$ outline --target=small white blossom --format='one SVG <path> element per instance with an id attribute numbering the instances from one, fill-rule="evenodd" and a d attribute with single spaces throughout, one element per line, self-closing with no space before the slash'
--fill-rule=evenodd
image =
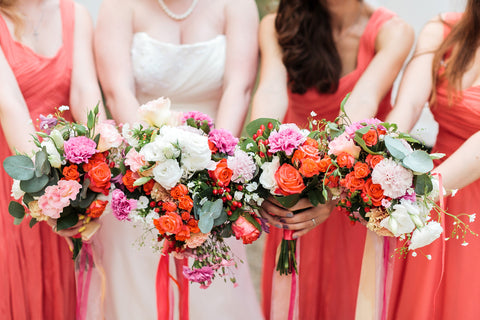
<path id="1" fill-rule="evenodd" d="M 68 106 L 63 105 L 58 108 L 58 109 L 60 112 L 67 111 L 69 110 L 69 106 Z"/>
<path id="2" fill-rule="evenodd" d="M 317 116 L 317 113 L 313 111 L 311 111 L 310 115 L 313 117 Z"/>
<path id="3" fill-rule="evenodd" d="M 451 190 L 451 197 L 454 197 L 458 191 L 458 189 L 455 189 Z"/>
<path id="4" fill-rule="evenodd" d="M 432 258 L 432 256 L 430 255 L 426 255 L 426 258 L 429 260 L 433 259 Z"/>
<path id="5" fill-rule="evenodd" d="M 254 192 L 258 188 L 258 184 L 255 182 L 251 182 L 253 183 L 246 184 L 246 190 L 250 192 Z"/>
<path id="6" fill-rule="evenodd" d="M 469 243 L 464 241 L 461 245 L 464 246 L 468 246 L 469 244 Z"/>
<path id="7" fill-rule="evenodd" d="M 149 202 L 148 198 L 144 196 L 140 196 L 137 202 L 137 209 L 146 209 L 148 207 L 149 203 Z"/>
<path id="8" fill-rule="evenodd" d="M 469 222 L 471 223 L 475 221 L 476 217 L 476 213 L 469 215 Z"/>
<path id="9" fill-rule="evenodd" d="M 12 186 L 11 193 L 12 197 L 16 200 L 19 200 L 25 193 L 25 192 L 21 190 L 20 185 L 20 181 L 18 180 L 13 180 L 13 184 Z"/>
<path id="10" fill-rule="evenodd" d="M 243 197 L 243 193 L 239 191 L 235 191 L 234 195 L 234 199 L 237 201 L 240 201 Z"/>
<path id="11" fill-rule="evenodd" d="M 416 257 L 417 255 L 418 254 L 414 251 L 413 253 L 412 251 L 412 257 Z"/>

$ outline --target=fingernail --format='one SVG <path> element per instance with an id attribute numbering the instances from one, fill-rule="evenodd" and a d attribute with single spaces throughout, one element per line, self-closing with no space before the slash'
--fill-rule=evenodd
<path id="1" fill-rule="evenodd" d="M 277 228 L 281 229 L 284 227 L 280 224 L 275 224 L 275 228 L 276 226 Z"/>
<path id="2" fill-rule="evenodd" d="M 288 212 L 286 216 L 290 218 L 294 216 L 293 213 L 289 212 L 289 214 Z"/>
<path id="3" fill-rule="evenodd" d="M 286 223 L 286 220 L 282 218 L 278 220 L 282 223 Z"/>
<path id="4" fill-rule="evenodd" d="M 295 234 L 291 237 L 294 239 L 297 239 L 298 237 L 299 236 Z"/>
<path id="5" fill-rule="evenodd" d="M 289 229 L 288 225 L 283 225 L 284 230 L 285 229 Z"/>

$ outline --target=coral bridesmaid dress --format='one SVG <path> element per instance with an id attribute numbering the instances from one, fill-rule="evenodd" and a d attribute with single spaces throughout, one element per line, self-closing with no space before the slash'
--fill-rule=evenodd
<path id="1" fill-rule="evenodd" d="M 346 216 L 335 209 L 328 219 L 304 236 L 299 239 L 300 255 L 299 286 L 299 319 L 354 319 L 356 301 L 366 233 L 366 228 L 359 224 L 352 226 Z M 319 117 L 332 121 L 338 116 L 340 104 L 346 94 L 352 91 L 355 85 L 375 55 L 375 40 L 378 33 L 384 23 L 394 17 L 393 13 L 383 8 L 379 8 L 372 14 L 360 40 L 356 69 L 340 79 L 338 90 L 332 94 L 320 94 L 313 89 L 308 90 L 305 94 L 301 95 L 288 92 L 289 103 L 284 122 L 293 122 L 305 127 L 311 111 L 315 111 Z M 272 294 L 275 284 L 272 278 L 276 266 L 275 257 L 277 248 L 282 238 L 283 231 L 273 227 L 266 240 L 263 275 L 263 307 L 266 318 L 270 320 L 272 309 L 271 304 Z M 390 101 L 390 93 L 388 93 L 379 106 L 377 117 L 383 120 L 391 108 Z"/>
<path id="2" fill-rule="evenodd" d="M 478 271 L 480 263 L 480 239 L 470 235 L 466 240 L 469 244 L 463 247 L 461 240 L 451 239 L 447 241 L 438 240 L 422 250 L 414 258 L 411 254 L 405 259 L 399 259 L 395 261 L 394 270 L 394 280 L 389 310 L 389 319 L 410 320 L 436 319 L 440 320 L 453 319 L 471 320 L 479 318 L 480 310 L 480 275 Z M 446 154 L 445 159 L 457 149 L 473 134 L 480 130 L 480 86 L 470 87 L 462 92 L 462 98 L 453 105 L 449 105 L 448 101 L 447 84 L 443 83 L 437 87 L 437 102 L 432 108 L 435 119 L 439 124 L 439 131 L 434 152 L 441 152 Z M 462 189 L 453 197 L 447 197 L 445 202 L 447 211 L 453 214 L 473 214 L 477 212 L 479 207 L 478 202 L 480 191 L 480 179 Z M 453 25 L 460 19 L 461 14 L 451 13 L 444 16 L 448 24 Z M 450 236 L 453 226 L 453 221 L 448 216 L 445 220 L 445 231 L 446 237 Z M 473 231 L 480 233 L 480 221 L 469 222 L 465 219 Z M 450 28 L 446 24 L 444 37 L 450 32 Z M 432 255 L 432 260 L 426 259 L 423 255 Z"/>
<path id="3" fill-rule="evenodd" d="M 56 235 L 46 223 L 39 223 L 30 230 L 28 220 L 17 226 L 13 225 L 13 219 L 8 212 L 12 181 L 2 168 L 0 173 L 0 318 L 20 320 L 75 320 L 75 289 L 74 266 L 70 251 L 64 239 Z M 8 62 L 14 73 L 35 125 L 40 114 L 46 115 L 54 112 L 54 108 L 69 104 L 70 81 L 72 66 L 74 26 L 74 2 L 69 0 L 60 0 L 62 21 L 63 43 L 54 57 L 41 56 L 13 39 L 3 19 L 0 15 L 0 46 L 4 53 Z M 11 154 L 3 132 L 0 127 L 0 162 Z M 68 113 L 66 117 L 72 119 Z"/>

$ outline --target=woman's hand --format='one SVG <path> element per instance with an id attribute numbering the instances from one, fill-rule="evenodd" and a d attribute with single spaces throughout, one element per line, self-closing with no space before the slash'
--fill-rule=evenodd
<path id="1" fill-rule="evenodd" d="M 57 219 L 48 218 L 47 223 L 52 227 L 52 231 L 65 238 L 66 241 L 71 251 L 73 251 L 74 246 L 72 241 L 70 238 L 76 235 L 80 232 L 80 230 L 84 225 L 84 224 L 83 220 L 79 220 L 76 225 L 73 226 L 67 229 L 61 230 L 57 230 Z"/>
<path id="2" fill-rule="evenodd" d="M 263 201 L 261 212 L 262 217 L 266 219 L 268 223 L 278 228 L 297 231 L 293 234 L 293 238 L 297 238 L 304 235 L 317 226 L 322 223 L 328 218 L 336 203 L 334 200 L 327 201 L 326 204 L 321 204 L 316 207 L 312 205 L 308 199 L 304 198 L 300 199 L 296 205 L 290 208 L 285 208 L 277 201 L 272 197 Z"/>

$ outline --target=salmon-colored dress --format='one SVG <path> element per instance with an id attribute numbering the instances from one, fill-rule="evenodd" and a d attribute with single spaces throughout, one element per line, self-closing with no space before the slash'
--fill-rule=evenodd
<path id="1" fill-rule="evenodd" d="M 462 246 L 462 241 L 453 239 L 446 241 L 438 240 L 419 251 L 415 258 L 411 254 L 405 259 L 399 259 L 395 261 L 394 270 L 394 280 L 389 309 L 389 319 L 402 320 L 416 320 L 433 319 L 437 320 L 458 319 L 467 320 L 480 319 L 480 238 L 471 235 L 466 238 L 468 245 Z M 450 106 L 448 102 L 447 83 L 442 83 L 437 88 L 437 103 L 431 108 L 436 120 L 439 124 L 439 131 L 436 144 L 433 151 L 447 154 L 442 160 L 447 158 L 456 150 L 473 134 L 480 130 L 480 86 L 471 87 L 463 91 L 461 100 Z M 456 195 L 445 199 L 447 212 L 454 214 L 473 214 L 479 212 L 480 180 L 477 180 L 459 191 Z M 445 16 L 446 21 L 452 26 L 460 19 L 461 14 L 450 13 Z M 446 238 L 450 236 L 453 226 L 453 220 L 447 216 L 445 220 L 445 230 Z M 478 218 L 472 223 L 465 219 L 473 231 L 480 233 L 480 222 Z M 432 261 L 427 259 L 419 252 L 432 255 Z M 450 28 L 446 24 L 444 37 L 450 32 Z"/>
<path id="2" fill-rule="evenodd" d="M 75 320 L 75 289 L 74 266 L 70 251 L 64 239 L 55 234 L 47 224 L 42 222 L 29 229 L 29 219 L 18 226 L 13 225 L 13 218 L 8 212 L 12 181 L 2 168 L 0 172 L 0 318 L 16 320 Z M 0 15 L 0 46 L 9 64 L 13 71 L 30 112 L 31 117 L 38 130 L 38 119 L 40 114 L 46 115 L 54 112 L 54 108 L 63 105 L 69 105 L 69 98 L 73 51 L 74 19 L 74 3 L 70 0 L 60 0 L 63 34 L 63 44 L 54 57 L 42 57 L 12 38 L 5 22 Z M 11 154 L 3 132 L 0 127 L 0 162 Z M 71 117 L 68 113 L 67 118 Z"/>
<path id="3" fill-rule="evenodd" d="M 299 319 L 305 320 L 328 319 L 354 319 L 357 296 L 366 232 L 366 228 L 359 224 L 352 226 L 346 216 L 335 209 L 326 221 L 299 239 L 300 255 L 299 284 Z M 313 109 L 319 117 L 332 121 L 338 116 L 340 104 L 346 94 L 352 91 L 355 85 L 375 55 L 375 40 L 378 33 L 384 23 L 392 18 L 394 14 L 386 9 L 380 7 L 372 14 L 360 40 L 356 69 L 340 79 L 338 90 L 332 94 L 319 94 L 315 89 L 310 89 L 303 95 L 288 93 L 289 103 L 284 122 L 292 122 L 302 126 L 306 126 L 308 117 Z M 263 306 L 266 319 L 270 319 L 272 292 L 272 276 L 275 271 L 275 255 L 284 231 L 273 227 L 266 240 L 262 286 L 263 290 Z M 390 93 L 388 93 L 379 106 L 377 117 L 383 120 L 390 109 Z"/>

